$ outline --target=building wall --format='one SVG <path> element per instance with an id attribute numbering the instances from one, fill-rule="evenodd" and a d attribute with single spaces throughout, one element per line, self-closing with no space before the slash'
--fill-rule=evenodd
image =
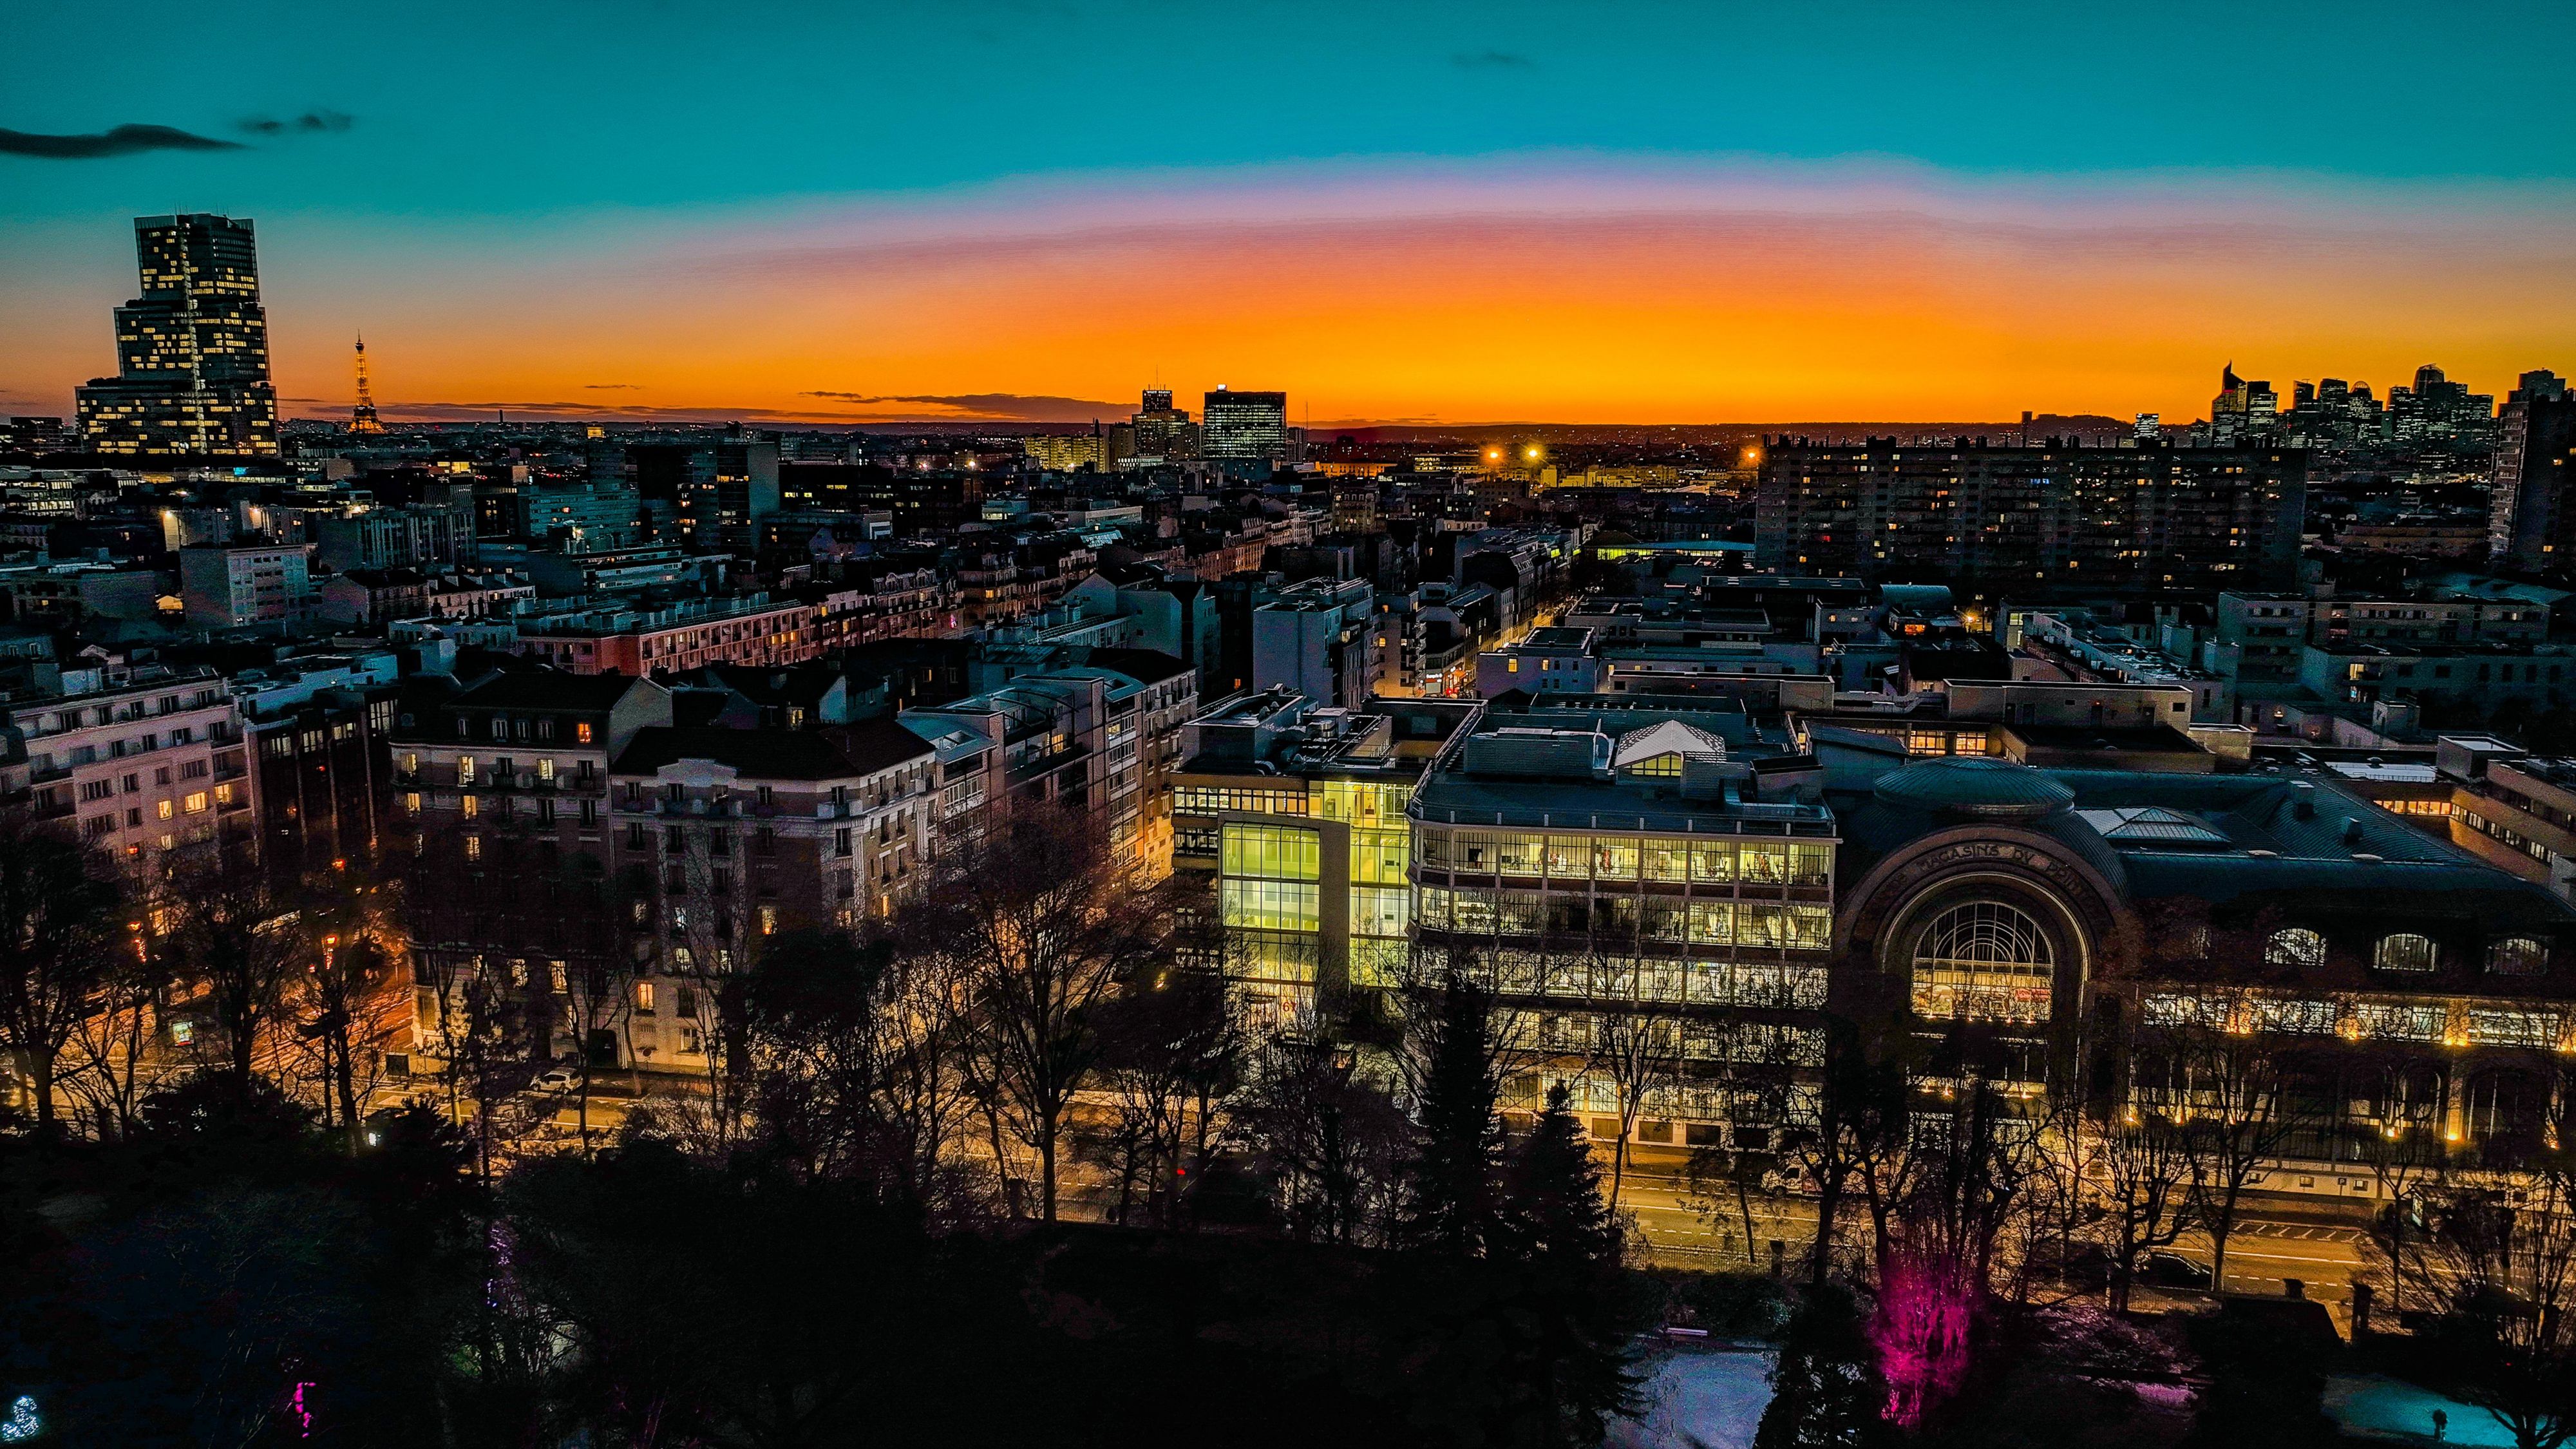
<path id="1" fill-rule="evenodd" d="M 1886 438 L 1860 446 L 1775 442 L 1763 457 L 1756 509 L 1756 557 L 1763 570 L 1832 572 L 1875 580 L 1895 572 L 1993 584 L 2036 583 L 2137 587 L 2224 587 L 2295 579 L 2305 494 L 2305 455 L 2280 449 L 2034 448 L 1933 444 L 1906 447 Z"/>
<path id="2" fill-rule="evenodd" d="M 208 842 L 238 841 L 255 850 L 255 783 L 249 770 L 241 721 L 227 683 L 209 673 L 136 678 L 64 697 L 31 702 L 10 709 L 11 726 L 22 733 L 25 747 L 24 783 L 36 818 L 62 820 L 148 878 L 168 852 Z"/>

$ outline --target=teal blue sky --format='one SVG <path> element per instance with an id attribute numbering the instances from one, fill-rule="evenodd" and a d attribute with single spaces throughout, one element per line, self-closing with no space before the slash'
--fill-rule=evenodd
<path id="1" fill-rule="evenodd" d="M 741 256 L 789 235 L 804 256 L 840 255 L 838 333 L 710 361 L 701 387 L 673 371 L 630 387 L 669 408 L 796 410 L 800 396 L 1013 393 L 1083 400 L 1123 395 L 1137 365 L 1243 372 L 1218 336 L 1251 328 L 1206 287 L 1247 247 L 1342 317 L 1365 321 L 1373 293 L 1316 265 L 1337 244 L 1401 252 L 1408 217 L 1512 219 L 1448 237 L 1430 279 L 1458 295 L 1386 335 L 1416 338 L 1489 305 L 1592 330 L 1595 358 L 1693 356 L 1690 336 L 1652 336 L 1638 279 L 1667 264 L 1714 327 L 1753 326 L 1718 300 L 1762 299 L 1761 336 L 1791 337 L 1803 297 L 1864 337 L 1923 337 L 1922 361 L 1873 354 L 1867 377 L 1896 380 L 1876 406 L 2182 406 L 2203 391 L 2203 351 L 2386 374 L 2435 345 L 2507 381 L 2564 319 L 2526 299 L 2562 282 L 2576 194 L 2576 127 L 2566 103 L 2576 4 L 1584 4 L 778 3 L 41 3 L 19 0 L 1 56 L 0 408 L 65 407 L 71 383 L 105 365 L 104 314 L 131 287 L 130 217 L 199 208 L 257 217 L 287 391 L 332 401 L 349 330 L 381 331 L 389 387 L 409 358 L 423 407 L 628 387 L 637 348 L 723 350 L 720 309 L 784 336 L 809 321 L 788 283 L 750 289 Z M 2044 212 L 2060 255 L 2113 212 L 2124 235 L 2080 281 L 2058 266 L 2057 316 L 2120 312 L 2109 352 L 2153 362 L 2161 394 L 2108 366 L 2056 397 L 2033 394 L 2070 345 L 1994 314 L 2018 305 L 1997 236 Z M 1159 272 L 1191 280 L 1154 337 L 1053 317 L 1025 347 L 951 348 L 930 312 L 1027 318 L 1049 288 L 1148 289 Z M 1705 175 L 1702 230 L 1683 229 L 1607 272 L 1526 218 L 1577 228 L 1630 214 L 1637 175 L 1670 207 Z M 1357 380 L 1315 335 L 1283 378 L 1329 407 L 1389 416 L 1441 362 Z M 2408 299 L 2381 355 L 2349 358 L 2358 321 L 2300 289 L 2313 246 L 2341 284 Z M 1985 230 L 1895 241 L 1836 223 L 1838 191 Z M 1519 411 L 1623 396 L 1614 378 L 1585 391 L 1492 360 L 1467 352 Z M 1046 238 L 1159 211 L 1183 215 L 1084 272 Z M 1752 280 L 1710 263 L 1786 187 L 1798 225 L 1755 228 L 1786 261 Z M 2118 258 L 2149 258 L 2163 295 L 2227 297 L 2168 336 L 2150 326 Z M 2259 276 L 2210 238 L 2213 220 L 2268 228 Z M 837 246 L 856 233 L 908 238 L 899 266 Z M 1312 231 L 1355 207 L 1374 229 L 1358 242 Z M 2213 285 L 2197 295 L 2172 269 L 2205 255 Z M 2458 267 L 2427 269 L 2457 227 Z"/>
<path id="2" fill-rule="evenodd" d="M 934 188 L 1067 170 L 1234 166 L 1350 156 L 1466 156 L 1544 148 L 1819 159 L 1872 154 L 1981 173 L 2269 167 L 2365 178 L 2567 179 L 2576 162 L 2565 61 L 2576 52 L 2576 5 L 1588 4 L 771 3 L 131 3 L 13 5 L 0 72 L 0 126 L 53 135 L 148 123 L 257 145 L 240 153 L 168 153 L 72 163 L 0 158 L 0 213 L 32 217 L 221 199 L 392 214 L 510 217 L 574 208 L 679 206 Z M 256 137 L 240 124 L 323 112 L 350 117 L 349 130 Z"/>

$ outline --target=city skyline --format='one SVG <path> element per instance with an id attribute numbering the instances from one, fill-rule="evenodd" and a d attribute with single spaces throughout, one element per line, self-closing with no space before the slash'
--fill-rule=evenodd
<path id="1" fill-rule="evenodd" d="M 291 5 L 238 28 L 172 8 L 145 44 L 70 11 L 33 18 L 21 56 L 121 57 L 131 83 L 107 94 L 67 84 L 83 65 L 17 68 L 0 151 L 12 248 L 0 260 L 0 411 L 68 414 L 73 385 L 114 370 L 97 318 L 132 291 L 122 243 L 133 216 L 205 209 L 259 222 L 283 415 L 345 415 L 351 337 L 366 331 L 387 419 L 520 415 L 837 421 L 1122 417 L 1140 386 L 1286 390 L 1297 422 L 1705 423 L 1805 418 L 2008 419 L 2021 411 L 2198 416 L 2219 361 L 2280 382 L 2332 374 L 2388 387 L 2428 361 L 2498 397 L 2576 327 L 2576 159 L 2537 66 L 2570 19 L 2543 8 L 2474 28 L 2372 6 L 2332 33 L 2237 16 L 2228 48 L 2195 44 L 2188 18 L 2054 17 L 2044 29 L 1998 7 L 1804 28 L 1781 17 L 1612 12 L 1583 27 L 1538 11 L 1377 15 L 1362 46 L 1248 10 L 1178 26 L 1156 10 L 754 13 L 727 27 L 682 4 L 609 35 L 562 8 L 528 19 L 528 45 L 597 53 L 538 87 L 467 19 L 429 32 L 389 16 L 301 26 Z M 382 42 L 415 57 L 358 85 L 310 47 Z M 1150 72 L 1105 96 L 1083 80 L 1144 32 L 1158 36 Z M 177 77 L 209 59 L 239 66 L 237 94 L 195 95 Z M 634 85 L 676 78 L 639 111 Z"/>

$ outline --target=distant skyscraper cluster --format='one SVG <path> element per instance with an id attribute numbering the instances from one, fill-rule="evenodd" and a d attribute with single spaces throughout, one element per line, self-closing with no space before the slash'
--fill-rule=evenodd
<path id="1" fill-rule="evenodd" d="M 2472 393 L 2465 384 L 2449 380 L 2440 366 L 2427 364 L 2417 369 L 2412 383 L 2393 386 L 2384 405 L 2368 384 L 2332 377 L 2294 382 L 2290 406 L 2284 409 L 2270 381 L 2241 379 L 2230 366 L 2222 370 L 2222 387 L 2212 400 L 2209 422 L 2195 426 L 2190 442 L 2222 446 L 2243 442 L 2274 442 L 2303 447 L 2394 445 L 2404 447 L 2457 444 L 2474 449 L 2488 446 L 2494 425 L 2495 403 L 2492 395 Z"/>
<path id="2" fill-rule="evenodd" d="M 120 376 L 93 380 L 76 391 L 79 428 L 97 453 L 138 455 L 274 455 L 278 450 L 277 400 L 271 380 L 265 317 L 260 301 L 253 223 L 209 213 L 137 218 L 140 295 L 115 312 Z"/>

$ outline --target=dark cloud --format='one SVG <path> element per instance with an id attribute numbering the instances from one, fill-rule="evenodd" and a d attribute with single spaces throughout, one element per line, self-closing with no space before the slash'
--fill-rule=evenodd
<path id="1" fill-rule="evenodd" d="M 281 119 L 264 115 L 250 117 L 238 122 L 238 128 L 246 133 L 267 137 L 273 137 L 290 132 L 311 133 L 336 133 L 348 131 L 354 125 L 354 117 L 330 109 L 316 109 L 290 119 Z"/>
<path id="2" fill-rule="evenodd" d="M 128 124 L 97 134 L 52 135 L 0 129 L 0 154 L 56 159 L 96 159 L 163 150 L 202 151 L 241 149 L 238 143 L 198 135 L 166 126 Z"/>
<path id="3" fill-rule="evenodd" d="M 1463 70 L 1527 70 L 1535 67 L 1535 62 L 1525 55 L 1489 48 L 1478 51 L 1453 53 L 1450 58 L 1452 64 Z"/>
<path id="4" fill-rule="evenodd" d="M 615 383 L 599 384 L 595 383 L 583 385 L 586 390 L 641 390 L 641 385 L 625 383 Z"/>
<path id="5" fill-rule="evenodd" d="M 1086 421 L 1096 417 L 1127 416 L 1136 405 L 1056 396 L 995 393 L 956 395 L 873 395 L 835 391 L 808 391 L 801 395 L 863 405 L 916 404 L 954 410 L 987 421 Z"/>
<path id="6" fill-rule="evenodd" d="M 498 409 L 515 418 L 581 419 L 598 418 L 687 421 L 731 421 L 751 419 L 786 421 L 924 421 L 945 422 L 1080 423 L 1132 414 L 1134 405 L 1055 397 L 1004 394 L 875 396 L 850 392 L 810 391 L 801 395 L 842 404 L 871 406 L 878 410 L 864 415 L 831 407 L 765 408 L 730 405 L 660 405 L 606 398 L 584 400 L 388 401 L 378 404 L 381 416 L 426 421 L 490 419 Z M 917 405 L 922 411 L 908 415 L 882 411 L 889 405 Z M 624 390 L 642 385 L 591 385 L 583 390 Z"/>

